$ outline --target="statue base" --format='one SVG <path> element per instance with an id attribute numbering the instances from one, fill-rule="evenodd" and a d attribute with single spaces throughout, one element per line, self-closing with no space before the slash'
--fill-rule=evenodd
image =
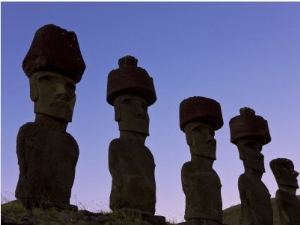
<path id="1" fill-rule="evenodd" d="M 164 225 L 166 222 L 165 216 L 153 215 L 149 213 L 138 210 L 130 209 L 120 209 L 119 212 L 120 212 L 127 216 L 135 216 L 139 217 L 140 216 L 142 220 L 146 221 L 154 225 Z"/>

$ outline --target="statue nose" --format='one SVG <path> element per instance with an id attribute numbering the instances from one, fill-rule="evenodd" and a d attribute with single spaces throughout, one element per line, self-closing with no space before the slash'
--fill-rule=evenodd
<path id="1" fill-rule="evenodd" d="M 294 177 L 298 177 L 299 173 L 300 172 L 294 171 L 294 174 L 293 172 Z"/>
<path id="2" fill-rule="evenodd" d="M 67 91 L 65 87 L 63 87 L 65 86 L 61 84 L 57 84 L 56 90 L 55 93 L 55 97 L 56 99 L 65 100 L 69 100 L 68 92 Z"/>
<path id="3" fill-rule="evenodd" d="M 137 110 L 135 114 L 137 117 L 142 119 L 145 120 L 147 119 L 147 113 L 142 109 L 138 109 L 140 110 Z"/>
<path id="4" fill-rule="evenodd" d="M 217 145 L 216 144 L 216 140 L 213 138 L 209 138 L 211 139 L 207 140 L 207 144 L 209 144 L 213 146 Z"/>

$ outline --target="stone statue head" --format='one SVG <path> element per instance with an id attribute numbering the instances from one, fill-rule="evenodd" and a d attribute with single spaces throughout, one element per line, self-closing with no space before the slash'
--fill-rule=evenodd
<path id="1" fill-rule="evenodd" d="M 30 96 L 32 101 L 34 101 L 34 112 L 48 115 L 65 120 L 71 123 L 74 108 L 76 100 L 76 96 L 75 92 L 76 86 L 74 81 L 67 77 L 54 72 L 44 71 L 45 72 L 39 71 L 41 72 L 36 72 L 29 77 L 30 85 Z"/>
<path id="2" fill-rule="evenodd" d="M 245 107 L 240 109 L 240 115 L 234 117 L 230 120 L 229 125 L 230 129 L 230 133 L 231 143 L 236 144 L 238 140 L 242 139 L 255 140 L 259 141 L 263 145 L 268 144 L 271 140 L 271 138 L 269 130 L 268 123 L 263 117 L 256 115 L 254 110 L 248 107 Z"/>
<path id="3" fill-rule="evenodd" d="M 80 81 L 86 67 L 80 51 L 79 45 L 76 34 L 52 24 L 48 24 L 38 29 L 35 34 L 34 38 L 28 51 L 23 61 L 22 67 L 30 82 L 30 96 L 34 103 L 34 109 L 35 113 L 45 114 L 71 122 L 72 120 L 73 111 L 76 100 L 75 89 L 75 84 Z"/>
<path id="4" fill-rule="evenodd" d="M 264 161 L 264 156 L 261 152 L 262 148 L 262 143 L 256 140 L 246 139 L 239 139 L 236 144 L 238 148 L 241 161 L 242 160 L 243 160 L 244 166 L 247 168 L 253 169 L 261 172 L 265 172 Z"/>
<path id="5" fill-rule="evenodd" d="M 124 56 L 118 60 L 119 68 L 111 71 L 108 75 L 107 84 L 107 93 L 106 100 L 110 105 L 114 105 L 114 101 L 118 96 L 126 94 L 139 96 L 146 101 L 148 106 L 150 106 L 155 103 L 157 98 L 152 77 L 149 76 L 148 72 L 144 69 L 137 66 L 138 61 L 135 57 L 131 56 Z"/>
<path id="6" fill-rule="evenodd" d="M 119 68 L 111 71 L 108 75 L 107 84 L 107 94 L 106 99 L 109 104 L 114 106 L 115 110 L 115 119 L 119 124 L 119 131 L 128 131 L 135 132 L 149 136 L 149 116 L 147 111 L 148 107 L 155 103 L 156 99 L 156 94 L 152 77 L 151 78 L 146 70 L 137 66 L 138 60 L 134 57 L 129 55 L 121 58 L 118 60 Z"/>
<path id="7" fill-rule="evenodd" d="M 198 96 L 194 96 L 183 100 L 180 104 L 179 114 L 180 126 L 181 130 L 185 132 L 187 142 L 190 147 L 191 153 L 193 155 L 197 155 L 211 158 L 216 160 L 216 140 L 214 139 L 215 131 L 219 129 L 223 126 L 223 120 L 222 115 L 221 108 L 220 104 L 216 101 L 212 99 L 207 98 Z"/>
<path id="8" fill-rule="evenodd" d="M 288 187 L 294 189 L 300 188 L 299 187 L 297 178 L 299 174 L 298 172 L 294 170 L 294 165 L 292 161 L 288 159 L 284 158 L 279 158 L 272 160 L 270 163 L 270 167 L 273 173 L 279 188 Z"/>
<path id="9" fill-rule="evenodd" d="M 191 148 L 191 154 L 193 155 L 197 155 L 206 157 L 214 159 L 216 159 L 216 141 L 214 137 L 215 136 L 215 132 L 214 128 L 210 125 L 205 123 L 197 122 L 190 122 L 185 126 L 184 131 L 186 135 L 187 144 L 192 147 Z"/>
<path id="10" fill-rule="evenodd" d="M 265 172 L 264 161 L 264 157 L 261 152 L 262 146 L 270 142 L 271 138 L 267 121 L 263 117 L 256 115 L 254 110 L 248 107 L 240 108 L 240 115 L 236 116 L 231 119 L 229 123 L 230 131 L 231 142 L 237 146 L 239 151 L 240 157 L 244 164 L 245 168 L 248 168 L 263 172 Z"/>
<path id="11" fill-rule="evenodd" d="M 149 123 L 148 106 L 146 100 L 141 97 L 136 95 L 125 94 L 117 97 L 114 101 L 115 115 L 115 119 L 119 124 L 119 131 L 128 131 L 140 133 L 149 136 Z"/>

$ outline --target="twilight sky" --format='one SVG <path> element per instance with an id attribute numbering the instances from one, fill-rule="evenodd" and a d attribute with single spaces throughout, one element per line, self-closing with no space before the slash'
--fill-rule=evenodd
<path id="1" fill-rule="evenodd" d="M 299 117 L 300 71 L 300 2 L 285 3 L 205 2 L 176 3 L 146 2 L 118 3 L 114 2 L 64 3 L 60 2 L 50 3 L 34 3 L 1 2 L 1 177 L 1 195 L 13 201 L 19 174 L 16 152 L 16 137 L 20 126 L 34 120 L 33 104 L 29 96 L 29 82 L 22 69 L 22 62 L 29 48 L 36 30 L 45 24 L 53 24 L 76 33 L 86 66 L 81 82 L 76 85 L 77 100 L 72 121 L 67 130 L 77 141 L 80 148 L 80 152 L 72 194 L 71 203 L 92 211 L 108 211 L 111 178 L 108 168 L 108 146 L 111 140 L 119 136 L 118 126 L 114 119 L 114 108 L 106 102 L 107 75 L 113 69 L 118 68 L 118 59 L 126 55 L 136 56 L 139 66 L 146 69 L 154 81 L 158 101 L 148 109 L 150 118 L 150 135 L 145 141 L 155 158 L 157 194 L 156 215 L 165 215 L 168 220 L 183 221 L 185 205 L 185 197 L 182 190 L 180 173 L 182 165 L 191 158 L 184 134 L 179 127 L 179 105 L 182 100 L 194 96 L 213 98 L 221 104 L 224 122 L 224 126 L 216 132 L 217 148 L 217 159 L 213 165 L 221 180 L 223 205 L 224 209 L 240 203 L 237 181 L 244 169 L 239 157 L 237 147 L 230 143 L 229 120 L 239 114 L 239 109 L 246 106 L 251 107 L 268 121 L 272 141 L 263 148 L 266 172 L 262 178 L 273 198 L 278 187 L 268 164 L 271 160 L 279 157 L 288 158 L 294 162 L 296 171 L 300 171 L 300 121 Z"/>

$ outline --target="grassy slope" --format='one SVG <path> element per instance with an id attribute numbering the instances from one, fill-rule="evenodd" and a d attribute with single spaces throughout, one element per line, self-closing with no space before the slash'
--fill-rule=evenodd
<path id="1" fill-rule="evenodd" d="M 93 213 L 85 210 L 79 210 L 78 212 L 72 211 L 58 211 L 52 208 L 47 210 L 38 209 L 34 209 L 30 212 L 25 209 L 20 202 L 16 201 L 12 201 L 1 205 L 1 224 L 8 225 L 28 225 L 26 224 L 35 225 L 97 225 L 139 225 L 153 225 L 141 219 L 141 216 L 137 215 L 130 215 L 117 212 L 108 213 L 106 212 Z M 167 222 L 161 225 L 172 225 L 172 223 Z"/>
<path id="2" fill-rule="evenodd" d="M 1 205 L 1 220 L 3 225 L 3 221 L 10 222 L 5 224 L 29 224 L 36 224 L 40 225 L 47 224 L 55 225 L 57 224 L 62 225 L 67 224 L 82 225 L 86 224 L 90 225 L 94 224 L 113 225 L 151 225 L 146 222 L 135 216 L 131 217 L 125 217 L 117 213 L 106 213 L 102 212 L 96 213 L 91 213 L 87 211 L 83 210 L 76 212 L 69 211 L 65 212 L 58 212 L 53 209 L 44 211 L 42 210 L 36 209 L 29 213 L 23 207 L 20 203 L 16 202 L 9 202 L 9 203 Z M 240 205 L 236 205 L 224 210 L 223 219 L 223 224 L 234 225 L 239 225 Z M 272 198 L 271 201 L 273 212 L 274 217 L 273 221 L 273 225 L 280 225 L 278 211 L 275 199 L 276 198 Z M 166 225 L 176 224 L 174 223 L 168 223 L 167 221 Z M 300 202 L 300 195 L 297 195 L 298 198 Z"/>
<path id="3" fill-rule="evenodd" d="M 239 225 L 240 209 L 240 203 L 239 205 L 233 206 L 223 211 L 223 223 L 231 225 Z M 272 198 L 271 201 L 272 206 L 273 210 L 273 225 L 280 225 L 278 211 L 276 203 L 275 198 Z M 299 200 L 300 202 L 300 195 L 297 196 Z"/>

